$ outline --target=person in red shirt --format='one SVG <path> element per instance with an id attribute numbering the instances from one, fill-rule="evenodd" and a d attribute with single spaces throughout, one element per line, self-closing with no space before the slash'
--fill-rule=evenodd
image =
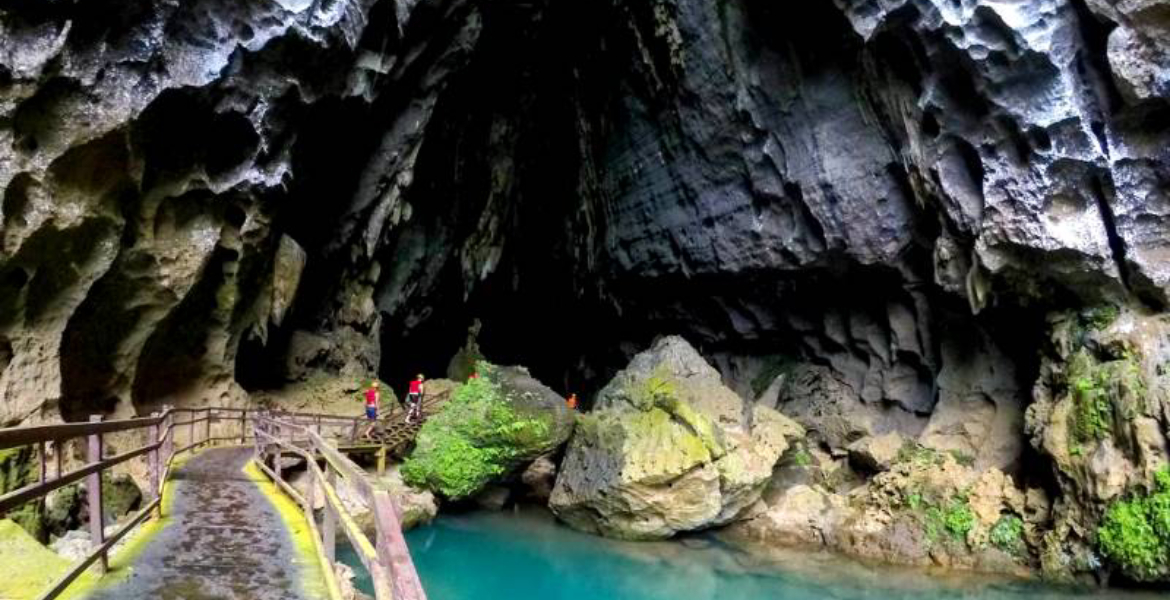
<path id="1" fill-rule="evenodd" d="M 576 393 L 571 393 L 566 402 L 569 409 L 576 410 L 578 406 L 578 399 Z"/>
<path id="2" fill-rule="evenodd" d="M 377 415 L 380 397 L 378 389 L 379 385 L 377 380 L 371 382 L 369 387 L 365 392 L 365 401 L 366 417 L 370 422 L 363 435 L 365 437 L 370 437 L 377 421 Z"/>
<path id="3" fill-rule="evenodd" d="M 425 380 L 423 375 L 419 374 L 416 379 L 410 382 L 407 398 L 408 410 L 407 422 L 412 423 L 421 418 L 421 406 L 425 390 Z"/>

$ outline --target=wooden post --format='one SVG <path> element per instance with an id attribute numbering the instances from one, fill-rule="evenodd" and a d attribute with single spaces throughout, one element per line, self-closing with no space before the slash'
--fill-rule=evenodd
<path id="1" fill-rule="evenodd" d="M 322 419 L 321 415 L 317 415 L 316 418 L 316 432 L 319 436 L 322 432 Z"/>
<path id="2" fill-rule="evenodd" d="M 204 443 L 210 443 L 211 439 L 211 426 L 212 410 L 209 406 L 204 413 L 206 413 L 205 430 Z"/>
<path id="3" fill-rule="evenodd" d="M 283 478 L 281 461 L 283 454 L 283 449 L 281 445 L 283 441 L 283 437 L 280 424 L 274 421 L 272 424 L 274 435 L 276 439 L 273 469 L 278 480 Z"/>
<path id="4" fill-rule="evenodd" d="M 172 411 L 172 407 L 168 405 L 163 405 L 164 412 L 167 416 L 165 422 L 165 431 L 164 435 L 165 443 L 165 450 L 163 454 L 165 458 L 165 464 L 169 465 L 173 457 L 175 433 L 174 426 L 175 419 Z"/>
<path id="5" fill-rule="evenodd" d="M 377 474 L 381 476 L 385 475 L 387 455 L 387 449 L 385 445 L 379 447 L 377 454 Z"/>
<path id="6" fill-rule="evenodd" d="M 187 445 L 195 444 L 195 422 L 196 420 L 194 411 L 187 413 L 189 418 L 188 429 L 189 433 L 188 436 Z"/>
<path id="7" fill-rule="evenodd" d="M 91 545 L 96 549 L 104 543 L 104 520 L 101 487 L 101 470 L 87 476 L 86 481 L 90 523 Z M 101 462 L 103 458 L 102 434 L 89 434 L 87 461 L 92 464 Z M 108 568 L 107 556 L 103 553 L 97 563 L 99 573 L 104 574 Z M 89 418 L 91 423 L 101 422 L 102 416 L 94 415 Z"/>
<path id="8" fill-rule="evenodd" d="M 322 539 L 326 556 L 331 564 L 335 561 L 336 537 L 336 529 L 337 519 L 327 499 L 326 499 L 323 512 L 322 533 Z M 328 473 L 327 478 L 330 486 L 336 490 L 336 474 L 326 461 L 325 471 Z M 323 486 L 323 482 L 317 482 L 322 488 L 320 492 L 323 498 L 327 498 Z"/>
<path id="9" fill-rule="evenodd" d="M 56 471 L 56 477 L 61 477 L 63 473 L 63 456 L 67 447 L 69 442 L 66 440 L 57 440 L 54 444 L 55 451 Z"/>
<path id="10" fill-rule="evenodd" d="M 151 416 L 155 419 L 155 423 L 151 425 L 149 437 L 151 442 L 157 446 L 149 453 L 150 483 L 150 494 L 147 498 L 151 500 L 161 495 L 160 484 L 160 473 L 159 446 L 162 442 L 160 424 L 162 420 L 159 412 L 153 412 Z M 160 502 L 159 515 L 161 518 L 161 504 Z"/>
<path id="11" fill-rule="evenodd" d="M 241 445 L 246 444 L 246 433 L 247 409 L 244 409 L 241 413 L 240 421 L 241 433 L 240 441 Z"/>
<path id="12" fill-rule="evenodd" d="M 47 448 L 46 442 L 42 441 L 39 444 L 38 455 L 39 453 L 39 483 L 44 483 L 47 481 L 48 467 L 46 452 Z"/>

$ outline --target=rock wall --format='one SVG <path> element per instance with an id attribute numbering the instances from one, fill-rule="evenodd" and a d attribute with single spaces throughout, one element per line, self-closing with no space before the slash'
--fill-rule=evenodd
<path id="1" fill-rule="evenodd" d="M 1117 304 L 1146 317 L 1166 310 L 1170 35 L 1165 1 L 1049 0 L 1010 4 L 983 0 L 840 0 L 786 6 L 761 0 L 682 0 L 470 3 L 466 0 L 280 0 L 260 6 L 215 0 L 52 3 L 19 0 L 0 7 L 0 424 L 148 413 L 163 403 L 248 402 L 248 391 L 333 377 L 404 381 L 418 371 L 441 374 L 464 345 L 496 363 L 525 364 L 560 393 L 595 391 L 659 334 L 683 333 L 741 396 L 790 413 L 811 431 L 817 450 L 840 462 L 860 438 L 898 432 L 939 450 L 970 456 L 979 470 L 1053 474 L 1039 484 L 1070 497 L 1090 483 L 1044 440 L 1056 396 L 1031 390 L 1073 356 L 1048 356 L 1049 314 Z"/>

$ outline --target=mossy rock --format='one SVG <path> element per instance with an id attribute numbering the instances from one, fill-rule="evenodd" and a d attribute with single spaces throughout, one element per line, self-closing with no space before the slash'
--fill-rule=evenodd
<path id="1" fill-rule="evenodd" d="M 0 520 L 0 598 L 22 599 L 34 598 L 66 572 L 70 566 L 70 562 L 51 551 L 31 536 L 24 527 L 8 519 Z"/>
<path id="2" fill-rule="evenodd" d="M 472 496 L 491 483 L 502 479 L 525 463 L 554 450 L 568 439 L 573 430 L 573 418 L 561 397 L 519 369 L 495 367 L 482 362 L 478 368 L 480 376 L 457 388 L 451 399 L 438 414 L 428 419 L 418 434 L 415 448 L 403 464 L 402 473 L 405 481 L 411 485 L 433 491 L 451 499 L 463 499 Z"/>
<path id="3" fill-rule="evenodd" d="M 0 495 L 36 482 L 38 478 L 36 467 L 36 452 L 31 446 L 0 450 Z M 44 521 L 42 503 L 38 501 L 31 501 L 7 513 L 6 518 L 18 524 L 36 540 L 47 541 L 47 536 Z"/>

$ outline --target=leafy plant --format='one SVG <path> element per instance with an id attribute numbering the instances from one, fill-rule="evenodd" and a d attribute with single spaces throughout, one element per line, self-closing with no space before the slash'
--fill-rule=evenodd
<path id="1" fill-rule="evenodd" d="M 1122 568 L 1127 575 L 1139 581 L 1163 580 L 1170 576 L 1170 468 L 1164 468 L 1156 474 L 1154 492 L 1147 494 L 1137 494 L 1126 500 L 1121 500 L 1110 505 L 1097 531 L 1098 545 L 1102 553 Z"/>
<path id="2" fill-rule="evenodd" d="M 955 500 L 947 509 L 943 516 L 945 529 L 956 539 L 965 539 L 967 534 L 975 525 L 976 518 L 974 513 L 966 501 Z"/>
<path id="3" fill-rule="evenodd" d="M 989 531 L 989 541 L 996 547 L 1006 552 L 1015 554 L 1019 553 L 1024 549 L 1023 540 L 1023 522 L 1017 515 L 1002 515 Z"/>

